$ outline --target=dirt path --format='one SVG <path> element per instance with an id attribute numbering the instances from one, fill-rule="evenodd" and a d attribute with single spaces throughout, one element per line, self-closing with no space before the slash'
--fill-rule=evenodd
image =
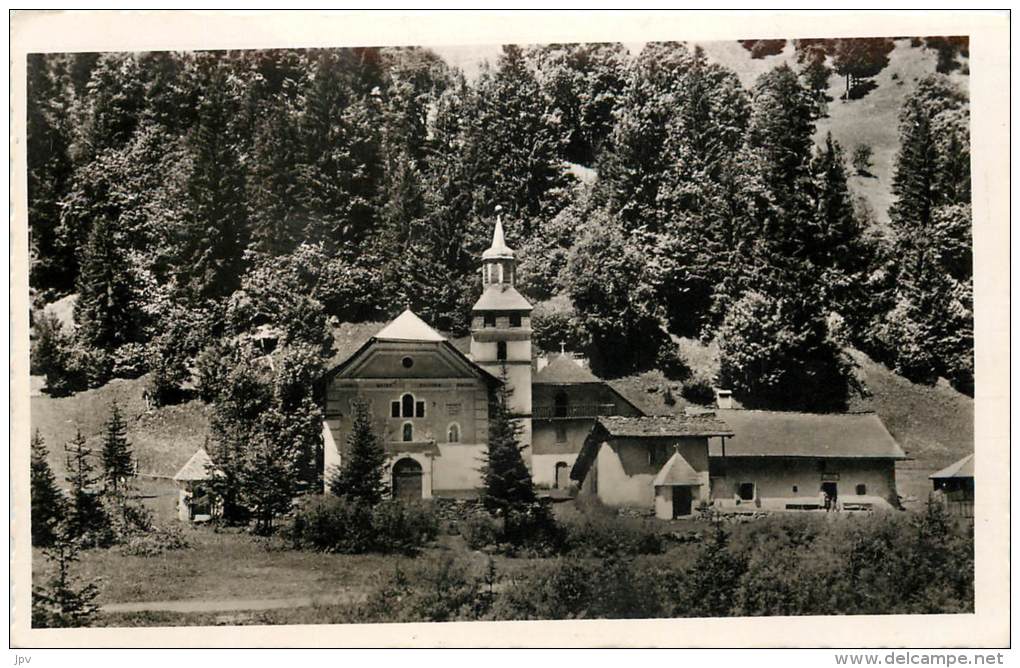
<path id="1" fill-rule="evenodd" d="M 328 596 L 309 596 L 269 599 L 172 600 L 164 601 L 149 601 L 104 604 L 100 611 L 107 613 L 153 612 L 209 613 L 308 607 L 316 605 L 333 605 L 363 601 L 366 594 L 352 591 L 341 594 Z"/>

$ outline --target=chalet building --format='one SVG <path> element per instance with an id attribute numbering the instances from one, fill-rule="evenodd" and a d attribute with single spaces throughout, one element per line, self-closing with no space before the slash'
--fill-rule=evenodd
<path id="1" fill-rule="evenodd" d="M 875 414 L 819 414 L 724 409 L 698 415 L 598 419 L 570 474 L 581 487 L 581 493 L 597 496 L 605 505 L 653 510 L 657 517 L 668 519 L 688 516 L 701 504 L 726 512 L 805 510 L 858 510 L 898 508 L 894 463 L 906 456 Z"/>
<path id="2" fill-rule="evenodd" d="M 942 504 L 951 515 L 959 517 L 973 518 L 973 508 L 975 495 L 974 472 L 974 455 L 972 454 L 929 476 L 933 486 L 931 497 L 933 502 Z"/>
<path id="3" fill-rule="evenodd" d="M 541 367 L 534 376 L 532 386 L 533 412 L 532 472 L 536 485 L 564 490 L 570 486 L 569 475 L 582 445 L 596 424 L 595 419 L 601 416 L 640 416 L 644 413 L 608 384 L 591 373 L 580 360 L 563 351 Z"/>
<path id="4" fill-rule="evenodd" d="M 656 517 L 670 519 L 691 516 L 698 506 L 710 502 L 710 483 L 709 438 L 734 436 L 726 424 L 712 416 L 656 416 L 652 417 L 600 417 L 586 440 L 571 472 L 571 477 L 581 485 L 580 494 L 597 496 L 607 506 L 654 510 Z"/>
<path id="5" fill-rule="evenodd" d="M 830 509 L 861 510 L 899 507 L 895 481 L 895 461 L 906 459 L 905 454 L 875 413 L 845 413 L 823 414 L 773 411 L 722 409 L 715 414 L 733 430 L 735 436 L 713 440 L 709 451 L 713 506 L 723 509 L 807 510 L 825 508 L 827 497 Z"/>
<path id="6" fill-rule="evenodd" d="M 488 409 L 496 388 L 505 381 L 509 387 L 511 411 L 521 430 L 519 436 L 525 459 L 539 486 L 566 487 L 569 470 L 597 415 L 639 415 L 641 411 L 567 355 L 560 355 L 536 374 L 531 342 L 531 304 L 515 289 L 516 263 L 514 251 L 506 245 L 501 220 L 497 217 L 491 245 L 482 255 L 482 294 L 472 309 L 470 347 L 467 354 L 408 309 L 326 374 L 325 420 L 323 427 L 325 477 L 341 464 L 356 399 L 369 403 L 373 424 L 387 455 L 387 474 L 395 496 L 413 498 L 474 495 L 481 486 L 480 466 L 487 447 Z"/>

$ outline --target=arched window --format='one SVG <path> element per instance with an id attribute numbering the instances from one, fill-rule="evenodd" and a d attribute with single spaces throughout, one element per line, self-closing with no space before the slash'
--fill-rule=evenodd
<path id="1" fill-rule="evenodd" d="M 413 430 L 413 426 L 411 422 L 407 422 L 403 424 L 402 433 L 402 440 L 405 442 L 412 442 L 414 437 Z"/>
<path id="2" fill-rule="evenodd" d="M 456 443 L 460 442 L 460 426 L 456 423 L 451 423 L 448 428 L 447 437 L 447 441 L 450 443 Z"/>
<path id="3" fill-rule="evenodd" d="M 564 462 L 557 462 L 555 465 L 555 489 L 566 489 L 569 485 L 569 470 L 568 465 Z"/>
<path id="4" fill-rule="evenodd" d="M 555 395 L 554 402 L 555 417 L 561 417 L 559 418 L 567 417 L 568 411 L 568 398 L 566 392 L 560 391 Z"/>
<path id="5" fill-rule="evenodd" d="M 402 416 L 406 418 L 414 417 L 414 397 L 410 394 L 403 395 L 401 400 Z"/>
<path id="6" fill-rule="evenodd" d="M 501 361 L 505 361 L 507 358 L 507 343 L 504 341 L 498 341 L 497 344 L 497 360 Z"/>

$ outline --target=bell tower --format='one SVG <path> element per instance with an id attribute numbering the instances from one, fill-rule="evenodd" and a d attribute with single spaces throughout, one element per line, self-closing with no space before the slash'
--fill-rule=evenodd
<path id="1" fill-rule="evenodd" d="M 496 206 L 497 215 L 491 245 L 483 252 L 481 269 L 483 293 L 472 309 L 471 356 L 474 361 L 496 377 L 501 377 L 505 367 L 508 386 L 512 389 L 509 407 L 522 426 L 521 445 L 531 445 L 532 385 L 531 322 L 530 317 L 532 306 L 514 287 L 516 278 L 516 263 L 514 251 L 506 245 L 501 217 L 501 207 Z M 530 466 L 530 447 L 522 453 Z"/>

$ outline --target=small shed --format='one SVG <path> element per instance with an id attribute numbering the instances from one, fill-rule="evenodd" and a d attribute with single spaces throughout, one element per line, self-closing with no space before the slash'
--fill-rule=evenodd
<path id="1" fill-rule="evenodd" d="M 214 468 L 213 462 L 205 449 L 200 447 L 176 474 L 173 478 L 179 488 L 178 507 L 178 516 L 181 521 L 200 522 L 208 521 L 219 514 L 220 510 L 219 504 L 206 483 L 218 473 Z"/>
<path id="2" fill-rule="evenodd" d="M 929 476 L 933 486 L 932 495 L 932 500 L 942 504 L 952 516 L 973 518 L 974 490 L 974 454 L 971 454 L 943 469 Z"/>

